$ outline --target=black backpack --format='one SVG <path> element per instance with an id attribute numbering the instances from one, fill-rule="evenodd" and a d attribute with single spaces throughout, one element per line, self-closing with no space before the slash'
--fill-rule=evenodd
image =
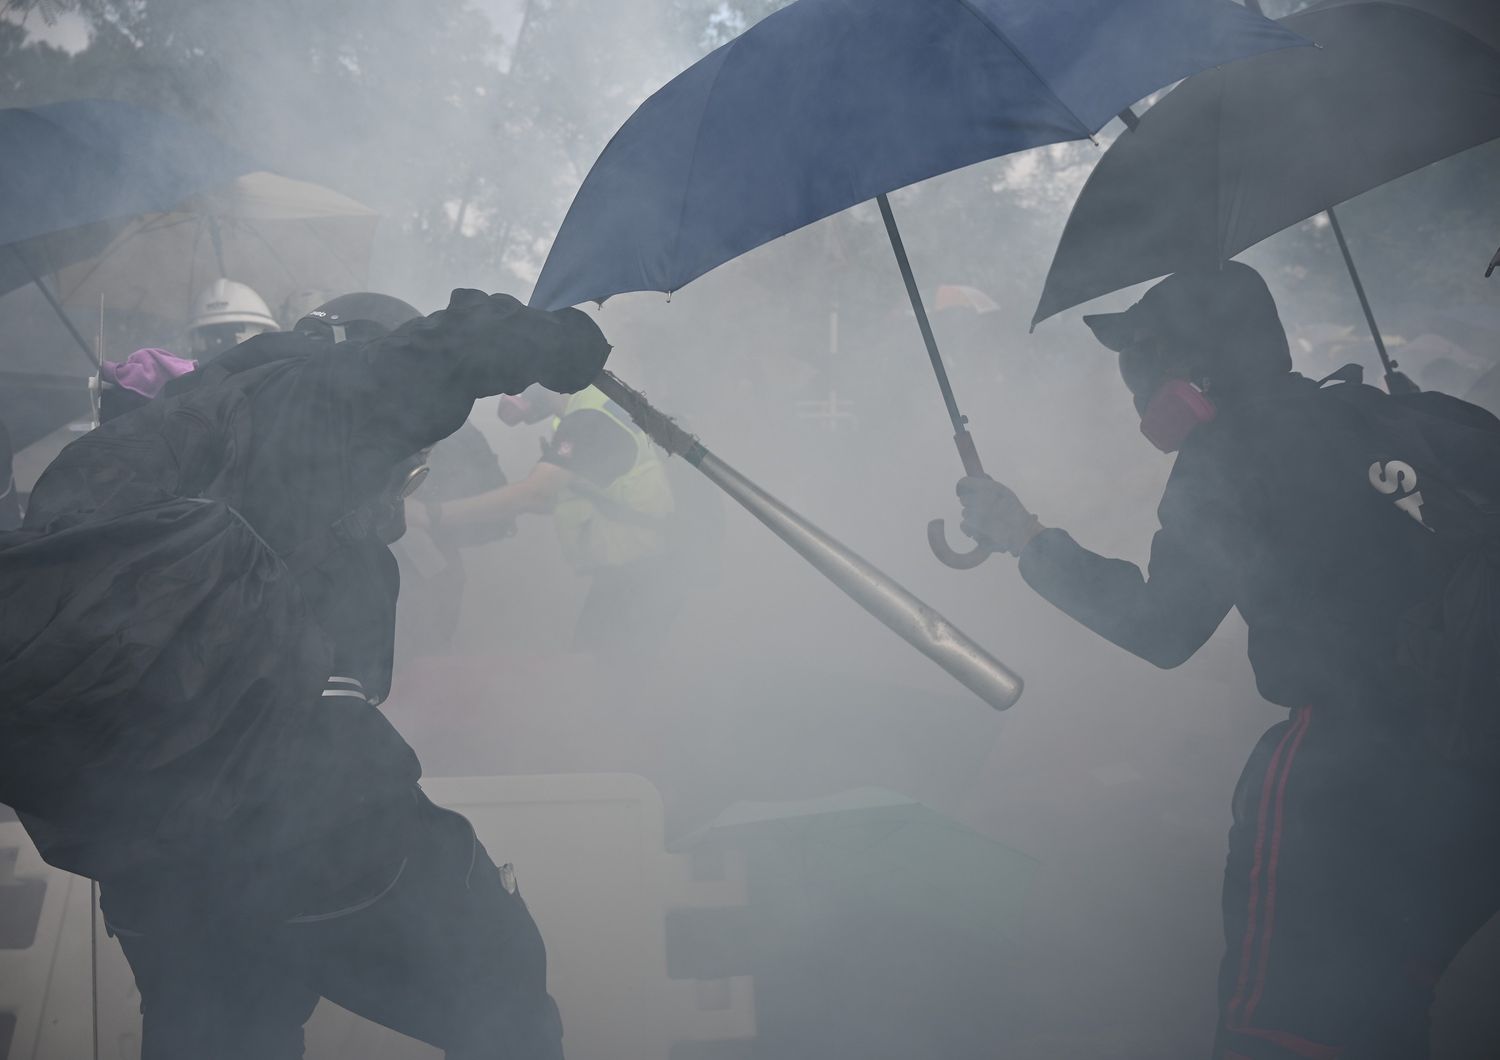
<path id="1" fill-rule="evenodd" d="M 1331 376 L 1345 381 L 1317 391 L 1319 402 L 1335 403 L 1345 414 L 1330 417 L 1358 429 L 1364 449 L 1374 457 L 1368 469 L 1371 502 L 1383 506 L 1387 519 L 1410 519 L 1426 531 L 1421 548 L 1431 573 L 1432 591 L 1400 618 L 1396 647 L 1398 665 L 1411 677 L 1420 698 L 1422 728 L 1433 747 L 1450 760 L 1479 764 L 1500 764 L 1500 420 L 1481 408 L 1445 394 L 1428 392 L 1393 396 L 1359 383 L 1356 365 Z"/>

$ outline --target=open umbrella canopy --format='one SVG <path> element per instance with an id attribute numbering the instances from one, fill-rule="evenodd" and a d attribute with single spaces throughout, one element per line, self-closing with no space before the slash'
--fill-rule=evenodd
<path id="1" fill-rule="evenodd" d="M 336 294 L 364 286 L 371 244 L 379 214 L 359 202 L 323 186 L 293 180 L 268 172 L 254 172 L 172 203 L 160 211 L 143 213 L 118 227 L 112 240 L 96 253 L 56 273 L 56 294 L 65 304 L 96 312 L 102 302 L 109 309 L 186 324 L 196 295 L 220 276 L 251 285 L 275 311 L 291 294 L 312 287 Z"/>
<path id="2" fill-rule="evenodd" d="M 1500 6 L 1485 0 L 1385 0 L 1387 2 L 1429 13 L 1447 21 L 1494 48 L 1500 49 Z M 1371 0 L 1323 0 L 1311 6 L 1320 10 L 1336 7 L 1369 3 Z"/>
<path id="3" fill-rule="evenodd" d="M 1064 229 L 1033 323 L 1103 294 L 1184 269 L 1211 267 L 1289 226 L 1404 174 L 1500 135 L 1500 5 L 1491 0 L 1341 0 L 1283 20 L 1283 25 L 1318 43 L 1320 48 L 1283 50 L 1194 76 L 1172 90 L 1112 145 L 1091 174 Z"/>
<path id="4" fill-rule="evenodd" d="M 0 294 L 31 282 L 33 273 L 46 274 L 96 251 L 110 240 L 119 222 L 144 212 L 164 210 L 205 189 L 221 185 L 255 168 L 245 155 L 198 128 L 161 113 L 116 101 L 87 100 L 0 110 L 0 284 Z"/>
<path id="5" fill-rule="evenodd" d="M 1045 4 L 1000 0 L 797 0 L 695 64 L 648 99 L 615 135 L 591 170 L 567 215 L 532 296 L 532 305 L 555 308 L 639 290 L 673 291 L 718 265 L 795 229 L 891 190 L 970 164 L 1031 147 L 1090 136 L 1130 103 L 1197 70 L 1306 41 L 1228 0 L 1053 0 Z"/>

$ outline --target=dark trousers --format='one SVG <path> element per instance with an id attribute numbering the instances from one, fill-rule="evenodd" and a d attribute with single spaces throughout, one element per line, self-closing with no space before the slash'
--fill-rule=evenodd
<path id="1" fill-rule="evenodd" d="M 1236 792 L 1223 899 L 1227 949 L 1220 976 L 1220 1025 L 1215 1056 L 1221 1060 L 1418 1060 L 1428 1055 L 1428 1012 L 1438 978 L 1467 939 L 1500 907 L 1500 784 L 1480 772 L 1438 760 L 1419 742 L 1303 708 L 1264 734 L 1245 768 Z"/>
<path id="2" fill-rule="evenodd" d="M 511 894 L 465 818 L 435 806 L 415 789 L 409 806 L 394 807 L 378 824 L 401 857 L 356 886 L 316 887 L 298 898 L 295 914 L 269 916 L 252 901 L 242 909 L 216 909 L 199 899 L 187 903 L 195 912 L 174 915 L 144 877 L 101 890 L 106 919 L 125 950 L 141 993 L 144 1022 L 142 1060 L 289 1060 L 303 1056 L 303 1026 L 321 996 L 378 1023 L 445 1049 L 449 1058 L 505 1058 L 509 1060 L 561 1060 L 561 1023 L 545 987 L 545 954 L 540 933 L 518 894 Z M 180 890 L 182 881 L 161 881 L 166 890 Z"/>

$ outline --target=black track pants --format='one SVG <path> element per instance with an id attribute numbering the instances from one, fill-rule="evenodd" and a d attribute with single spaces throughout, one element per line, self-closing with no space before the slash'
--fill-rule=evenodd
<path id="1" fill-rule="evenodd" d="M 1236 791 L 1223 898 L 1227 950 L 1220 976 L 1220 1025 L 1215 1056 L 1219 1060 L 1420 1060 L 1428 1055 L 1428 1013 L 1436 981 L 1467 938 L 1500 907 L 1500 808 L 1495 781 L 1434 759 L 1415 739 L 1401 739 L 1304 709 L 1269 730 L 1255 748 Z"/>
<path id="2" fill-rule="evenodd" d="M 462 816 L 436 807 L 415 789 L 411 805 L 393 810 L 388 823 L 405 852 L 376 883 L 336 897 L 311 897 L 293 917 L 236 916 L 234 909 L 174 918 L 156 905 L 144 921 L 131 922 L 132 912 L 145 906 L 123 887 L 103 886 L 104 911 L 128 958 L 141 993 L 144 1022 L 142 1060 L 292 1060 L 303 1055 L 303 1025 L 321 996 L 386 1026 L 445 1049 L 450 1059 L 504 1058 L 508 1060 L 561 1060 L 561 1023 L 545 987 L 546 963 L 541 935 L 521 899 L 505 890 L 498 870 Z"/>

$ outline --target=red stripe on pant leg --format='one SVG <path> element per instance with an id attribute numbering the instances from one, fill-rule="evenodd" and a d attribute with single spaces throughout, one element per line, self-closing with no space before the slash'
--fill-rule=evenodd
<path id="1" fill-rule="evenodd" d="M 1283 752 L 1295 731 L 1295 725 L 1290 725 L 1273 754 L 1262 782 L 1262 792 L 1257 818 L 1257 831 L 1251 872 L 1249 878 L 1249 894 L 1245 932 L 1241 944 L 1240 969 L 1235 992 L 1226 1010 L 1226 1027 L 1235 1025 L 1234 1013 L 1246 999 L 1250 984 L 1250 966 L 1254 948 L 1256 917 L 1258 910 L 1258 887 L 1268 827 L 1269 809 L 1275 774 Z"/>
<path id="2" fill-rule="evenodd" d="M 1249 1028 L 1256 1008 L 1262 996 L 1267 978 L 1274 927 L 1278 867 L 1285 807 L 1285 791 L 1299 747 L 1310 725 L 1311 711 L 1303 707 L 1294 726 L 1296 733 L 1287 751 L 1275 798 L 1275 817 L 1270 846 L 1265 907 L 1265 924 L 1260 943 L 1260 956 L 1255 988 L 1243 1011 L 1243 1025 Z"/>

